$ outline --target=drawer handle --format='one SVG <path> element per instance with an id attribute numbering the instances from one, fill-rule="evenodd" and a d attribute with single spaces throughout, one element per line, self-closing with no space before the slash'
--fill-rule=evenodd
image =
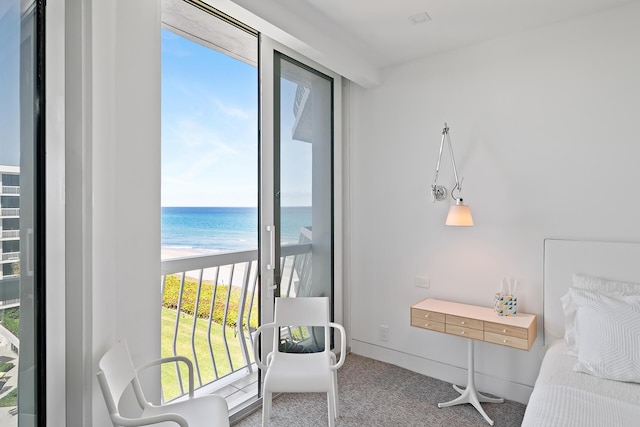
<path id="1" fill-rule="evenodd" d="M 465 321 L 461 321 L 461 325 L 464 325 L 465 323 Z"/>
<path id="2" fill-rule="evenodd" d="M 426 313 L 425 318 L 429 318 L 429 314 L 427 314 Z"/>
<path id="3" fill-rule="evenodd" d="M 461 331 L 461 334 L 464 335 L 465 333 L 465 331 Z"/>
<path id="4" fill-rule="evenodd" d="M 508 341 L 509 340 L 505 339 L 504 338 L 503 343 L 507 343 Z"/>
<path id="5" fill-rule="evenodd" d="M 503 329 L 502 333 L 503 331 L 503 333 L 507 333 L 507 329 Z"/>
<path id="6" fill-rule="evenodd" d="M 425 325 L 423 326 L 428 327 L 429 325 L 429 323 L 425 323 Z"/>

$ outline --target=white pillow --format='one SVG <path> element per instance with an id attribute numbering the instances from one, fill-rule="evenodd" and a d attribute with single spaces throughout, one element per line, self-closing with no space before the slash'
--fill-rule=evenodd
<path id="1" fill-rule="evenodd" d="M 601 293 L 623 295 L 640 295 L 640 283 L 622 282 L 609 280 L 598 277 L 575 273 L 572 276 L 573 286 L 577 288 L 597 291 Z"/>
<path id="2" fill-rule="evenodd" d="M 640 295 L 626 296 L 610 296 L 592 291 L 573 288 L 569 292 L 577 306 L 576 319 L 576 334 L 578 345 L 578 361 L 574 366 L 574 370 L 607 379 L 619 381 L 640 383 Z"/>
<path id="3" fill-rule="evenodd" d="M 608 295 L 616 295 L 620 296 L 629 295 L 640 295 L 640 283 L 634 283 L 611 281 L 597 277 L 574 273 L 572 276 L 573 284 L 575 288 L 591 290 Z M 576 355 L 577 349 L 575 327 L 576 305 L 573 301 L 569 291 L 561 299 L 565 317 L 565 333 L 564 337 L 568 348 L 567 354 Z"/>

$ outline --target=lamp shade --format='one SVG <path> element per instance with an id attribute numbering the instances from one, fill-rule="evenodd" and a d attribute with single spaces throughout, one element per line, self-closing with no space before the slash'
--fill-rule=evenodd
<path id="1" fill-rule="evenodd" d="M 446 220 L 445 224 L 452 226 L 473 226 L 473 221 L 469 206 L 463 204 L 461 199 L 457 199 L 456 204 L 450 207 Z"/>

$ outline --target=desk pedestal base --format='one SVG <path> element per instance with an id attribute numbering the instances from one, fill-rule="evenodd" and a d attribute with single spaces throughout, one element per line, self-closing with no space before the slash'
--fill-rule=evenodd
<path id="1" fill-rule="evenodd" d="M 494 421 L 490 419 L 483 409 L 480 403 L 503 403 L 505 399 L 488 397 L 478 392 L 475 386 L 474 377 L 474 342 L 472 339 L 468 339 L 468 377 L 467 386 L 464 390 L 453 384 L 453 388 L 460 393 L 460 396 L 453 400 L 443 403 L 438 403 L 438 407 L 441 408 L 468 403 L 472 404 L 490 425 L 494 426 Z"/>

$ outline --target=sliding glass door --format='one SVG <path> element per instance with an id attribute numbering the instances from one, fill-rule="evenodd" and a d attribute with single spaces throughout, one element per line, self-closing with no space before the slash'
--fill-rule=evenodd
<path id="1" fill-rule="evenodd" d="M 44 425 L 45 417 L 44 369 L 44 211 L 44 57 L 43 53 L 44 5 L 42 1 L 3 0 L 0 5 L 0 112 L 0 240 L 0 426 L 26 426 Z"/>
<path id="2" fill-rule="evenodd" d="M 261 217 L 264 234 L 262 249 L 263 269 L 263 322 L 272 319 L 274 297 L 304 297 L 325 296 L 334 302 L 334 151 L 335 77 L 320 67 L 262 36 L 261 55 L 262 103 L 264 107 L 262 117 L 261 161 L 262 167 Z M 291 352 L 309 352 L 322 350 L 325 345 L 322 332 L 301 324 L 280 331 L 280 346 Z M 263 340 L 264 351 L 270 351 L 268 343 Z"/>
<path id="3" fill-rule="evenodd" d="M 333 120 L 332 89 L 333 79 L 279 52 L 274 52 L 274 60 L 276 129 L 274 136 L 274 164 L 275 168 L 274 183 L 274 209 L 278 243 L 276 249 L 282 255 L 282 247 L 298 244 L 310 244 L 309 251 L 295 258 L 293 265 L 276 265 L 276 275 L 280 296 L 293 297 L 332 296 L 333 228 L 332 171 Z"/>
<path id="4" fill-rule="evenodd" d="M 163 357 L 178 355 L 189 357 L 193 362 L 198 393 L 217 392 L 227 398 L 231 411 L 257 395 L 251 334 L 258 326 L 258 167 L 258 40 L 256 32 L 201 1 L 162 0 L 162 207 L 162 284 L 161 353 Z M 188 374 L 177 365 L 165 364 L 162 368 L 162 394 L 166 401 L 178 398 L 188 391 L 185 381 Z"/>
<path id="5" fill-rule="evenodd" d="M 193 360 L 198 393 L 217 392 L 226 396 L 232 414 L 255 400 L 259 390 L 258 372 L 253 361 L 253 335 L 260 322 L 272 322 L 275 296 L 296 297 L 326 296 L 335 301 L 334 147 L 336 139 L 335 115 L 339 115 L 339 77 L 259 34 L 200 0 L 162 0 L 162 294 L 162 356 L 183 355 Z M 289 351 L 315 351 L 324 348 L 323 332 L 302 326 L 281 332 L 282 341 Z M 163 399 L 170 400 L 183 396 L 185 373 L 169 363 L 162 371 Z M 261 350 L 268 351 L 272 340 L 264 339 Z"/>

